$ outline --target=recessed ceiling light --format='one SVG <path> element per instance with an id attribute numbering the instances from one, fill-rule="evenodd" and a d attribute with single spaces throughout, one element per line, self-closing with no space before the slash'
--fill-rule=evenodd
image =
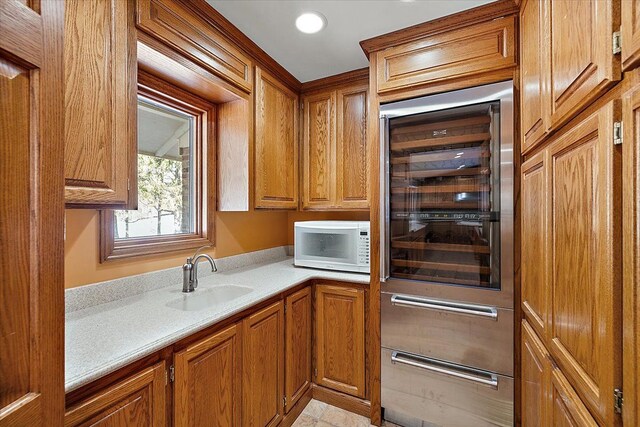
<path id="1" fill-rule="evenodd" d="M 307 12 L 300 15 L 296 20 L 296 26 L 298 29 L 300 31 L 307 34 L 311 34 L 316 33 L 323 29 L 326 25 L 326 18 L 322 14 L 315 12 Z"/>

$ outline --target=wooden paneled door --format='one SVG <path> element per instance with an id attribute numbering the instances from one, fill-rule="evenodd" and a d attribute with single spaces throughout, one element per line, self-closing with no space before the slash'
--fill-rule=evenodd
<path id="1" fill-rule="evenodd" d="M 277 425 L 281 420 L 284 414 L 284 326 L 283 302 L 280 301 L 247 317 L 243 322 L 243 331 L 242 414 L 242 425 L 249 427 L 269 427 Z"/>
<path id="2" fill-rule="evenodd" d="M 195 427 L 199 426 L 232 427 L 240 425 L 242 362 L 240 335 L 240 326 L 233 325 L 188 347 L 174 355 L 175 371 L 174 402 L 174 426 L 179 427 Z"/>
<path id="3" fill-rule="evenodd" d="M 614 425 L 619 421 L 612 402 L 613 389 L 621 386 L 621 333 L 620 314 L 622 309 L 621 290 L 621 195 L 620 180 L 621 176 L 620 147 L 613 144 L 613 123 L 621 118 L 619 101 L 612 101 L 572 127 L 549 145 L 549 199 L 552 204 L 549 238 L 552 243 L 551 308 L 549 334 L 549 350 L 562 371 L 596 419 L 604 425 Z"/>
<path id="4" fill-rule="evenodd" d="M 64 41 L 65 81 L 70 83 L 65 86 L 65 198 L 68 207 L 105 207 L 134 209 L 137 205 L 137 74 L 135 16 L 135 2 L 115 0 L 66 0 L 65 5 L 65 37 Z"/>
<path id="5" fill-rule="evenodd" d="M 623 379 L 624 403 L 623 417 L 625 426 L 635 426 L 640 424 L 640 192 L 640 88 L 637 87 L 624 95 L 623 102 L 623 125 L 624 129 L 623 160 L 623 256 L 623 370 L 625 374 Z"/>
<path id="6" fill-rule="evenodd" d="M 296 209 L 298 205 L 298 96 L 269 74 L 256 67 L 255 120 L 255 208 L 288 209 Z"/>
<path id="7" fill-rule="evenodd" d="M 549 0 L 524 0 L 521 6 L 520 14 L 521 66 L 521 93 L 522 99 L 521 104 L 527 107 L 521 109 L 521 133 L 523 137 L 522 153 L 526 153 L 546 134 L 549 126 L 548 107 L 548 81 L 549 74 L 547 25 L 548 19 Z"/>
<path id="8" fill-rule="evenodd" d="M 64 3 L 56 0 L 29 2 L 18 0 L 2 0 L 0 4 L 0 273 L 2 280 L 0 291 L 0 426 L 58 426 L 63 424 L 64 404 L 64 326 L 63 229 L 64 213 L 63 140 L 64 136 L 63 97 L 63 57 Z"/>
<path id="9" fill-rule="evenodd" d="M 557 367 L 553 367 L 551 374 L 551 402 L 548 409 L 549 414 L 548 416 L 549 424 L 539 424 L 555 427 L 597 427 L 598 423 L 593 418 L 563 374 Z M 604 424 L 608 426 L 612 424 Z"/>
<path id="10" fill-rule="evenodd" d="M 336 204 L 343 209 L 369 209 L 369 177 L 367 141 L 368 101 L 368 84 L 357 86 L 351 86 L 337 91 L 336 99 L 337 103 L 336 108 L 336 153 L 337 185 Z"/>
<path id="11" fill-rule="evenodd" d="M 640 65 L 640 2 L 633 0 L 621 0 L 621 26 L 622 48 L 622 66 L 624 71 L 628 71 Z"/>
<path id="12" fill-rule="evenodd" d="M 312 325 L 312 309 L 311 286 L 307 287 L 287 297 L 285 301 L 285 388 L 286 404 L 285 409 L 287 413 L 307 390 L 311 383 Z"/>
<path id="13" fill-rule="evenodd" d="M 527 225 L 521 229 L 521 251 L 524 261 L 521 266 L 521 289 L 522 309 L 528 321 L 541 337 L 546 337 L 549 318 L 550 293 L 549 266 L 550 242 L 548 238 L 548 224 L 550 201 L 547 180 L 548 166 L 546 158 L 547 154 L 543 151 L 526 161 L 522 166 L 521 191 L 521 207 L 522 223 Z"/>
<path id="14" fill-rule="evenodd" d="M 364 303 L 365 295 L 363 289 L 320 284 L 316 286 L 315 299 L 315 355 L 316 383 L 332 389 L 363 398 L 365 394 L 365 307 Z"/>
<path id="15" fill-rule="evenodd" d="M 529 324 L 523 319 L 521 333 L 521 402 L 520 400 L 522 427 L 552 426 L 548 421 L 548 411 L 550 392 L 551 361 L 548 352 Z"/>
<path id="16" fill-rule="evenodd" d="M 166 371 L 165 362 L 162 361 L 135 374 L 84 401 L 79 403 L 68 410 L 65 416 L 65 427 L 97 426 L 102 427 L 135 427 L 166 426 L 166 408 L 165 403 L 166 389 Z M 46 425 L 55 425 L 48 422 Z"/>
<path id="17" fill-rule="evenodd" d="M 303 174 L 302 205 L 303 209 L 332 206 L 336 205 L 336 166 L 334 162 L 335 155 L 336 133 L 335 113 L 336 97 L 335 91 L 303 96 L 303 152 L 302 156 Z"/>
<path id="18" fill-rule="evenodd" d="M 549 12 L 550 58 L 550 79 L 549 86 L 551 127 L 559 124 L 588 105 L 621 78 L 619 58 L 612 52 L 612 34 L 617 30 L 615 12 L 618 8 L 619 0 L 553 0 L 550 4 Z M 529 129 L 523 129 L 526 133 Z"/>

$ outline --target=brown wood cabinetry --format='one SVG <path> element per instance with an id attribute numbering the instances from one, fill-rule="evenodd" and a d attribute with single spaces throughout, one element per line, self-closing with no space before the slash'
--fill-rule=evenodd
<path id="1" fill-rule="evenodd" d="M 62 57 L 63 17 L 64 3 L 56 0 L 43 0 L 36 2 L 6 0 L 0 2 L 0 183 L 0 273 L 2 280 L 0 297 L 0 426 L 59 426 L 63 423 L 64 343 L 64 253 L 63 230 L 64 212 L 63 189 L 63 89 L 64 79 Z"/>
<path id="2" fill-rule="evenodd" d="M 625 72 L 637 67 L 640 63 L 640 2 L 633 0 L 621 0 L 621 21 L 622 55 L 622 67 Z"/>
<path id="3" fill-rule="evenodd" d="M 388 48 L 376 53 L 377 92 L 381 93 L 426 84 L 434 84 L 448 80 L 464 78 L 477 74 L 495 71 L 515 66 L 516 62 L 515 29 L 515 16 L 503 18 L 433 35 L 408 43 Z"/>
<path id="4" fill-rule="evenodd" d="M 342 392 L 359 397 L 365 397 L 365 295 L 363 289 L 338 286 L 326 284 L 317 284 L 315 292 L 315 366 L 316 372 L 315 383 Z"/>
<path id="5" fill-rule="evenodd" d="M 613 53 L 611 40 L 613 32 L 618 30 L 618 23 L 615 14 L 614 5 L 617 0 L 586 0 L 582 1 L 564 0 L 551 0 L 548 13 L 548 24 L 550 52 L 548 69 L 550 74 L 549 87 L 550 116 L 552 126 L 558 125 L 579 111 L 583 109 L 621 78 L 619 59 Z"/>
<path id="6" fill-rule="evenodd" d="M 221 32 L 209 24 L 196 13 L 187 8 L 183 2 L 174 0 L 137 0 L 137 27 L 185 55 L 196 62 L 208 71 L 228 81 L 246 92 L 251 92 L 253 84 L 252 63 L 251 59 L 226 39 Z"/>
<path id="7" fill-rule="evenodd" d="M 551 395 L 550 404 L 548 408 L 549 416 L 548 415 L 549 426 L 560 427 L 596 427 L 598 424 L 591 415 L 567 380 L 558 368 L 554 367 L 551 373 Z M 608 426 L 614 424 L 604 424 Z"/>
<path id="8" fill-rule="evenodd" d="M 65 200 L 69 207 L 94 207 L 135 208 L 137 204 L 137 131 L 136 126 L 137 88 L 136 34 L 134 24 L 134 3 L 115 0 L 98 0 L 94 1 L 70 0 L 65 2 L 65 28 L 64 47 L 65 81 L 70 82 L 65 87 Z"/>
<path id="9" fill-rule="evenodd" d="M 521 332 L 522 372 L 521 380 L 521 408 L 522 426 L 527 427 L 550 426 L 548 416 L 550 389 L 551 361 L 548 352 L 529 324 L 523 320 Z"/>
<path id="10" fill-rule="evenodd" d="M 188 347 L 174 355 L 175 373 L 174 398 L 174 423 L 175 427 L 218 426 L 226 426 L 231 427 L 240 425 L 241 395 L 241 386 L 242 372 L 241 367 L 242 357 L 239 326 L 233 325 Z"/>
<path id="11" fill-rule="evenodd" d="M 137 427 L 160 426 L 166 425 L 165 416 L 166 412 L 165 399 L 166 370 L 164 362 L 160 362 L 137 373 L 69 408 L 65 416 L 65 427 L 85 426 L 118 427 Z"/>
<path id="12" fill-rule="evenodd" d="M 307 390 L 311 383 L 312 330 L 311 326 L 312 318 L 312 308 L 311 287 L 307 287 L 285 298 L 285 380 L 286 412 L 288 413 L 295 404 Z"/>
<path id="13" fill-rule="evenodd" d="M 367 141 L 368 92 L 366 83 L 358 83 L 335 90 L 329 90 L 303 95 L 302 206 L 306 210 L 367 209 L 369 205 L 369 175 Z"/>
<path id="14" fill-rule="evenodd" d="M 527 106 L 521 109 L 521 121 L 522 151 L 526 152 L 545 136 L 549 127 L 548 106 L 547 99 L 543 95 L 547 90 L 549 74 L 547 70 L 549 41 L 546 27 L 548 19 L 549 0 L 524 0 L 521 6 L 520 15 L 520 34 L 521 46 L 520 50 L 521 58 L 520 64 L 522 105 Z"/>
<path id="15" fill-rule="evenodd" d="M 243 333 L 242 414 L 242 425 L 247 426 L 275 426 L 280 422 L 284 414 L 284 330 L 283 301 L 278 302 L 249 316 L 243 320 Z"/>
<path id="16" fill-rule="evenodd" d="M 271 208 L 296 209 L 298 204 L 298 96 L 269 74 L 256 67 L 255 116 L 255 208 Z"/>

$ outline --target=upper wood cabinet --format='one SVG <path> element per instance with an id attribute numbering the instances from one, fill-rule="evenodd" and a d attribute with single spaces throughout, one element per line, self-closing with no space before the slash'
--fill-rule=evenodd
<path id="1" fill-rule="evenodd" d="M 450 31 L 428 36 L 417 41 L 399 45 L 377 52 L 377 89 L 379 93 L 425 84 L 431 84 L 511 67 L 516 66 L 515 25 L 515 16 L 509 16 L 504 18 L 481 23 Z"/>
<path id="2" fill-rule="evenodd" d="M 63 142 L 64 132 L 62 120 L 64 80 L 62 58 L 62 40 L 64 3 L 57 0 L 41 0 L 37 2 L 9 1 L 0 1 L 0 191 L 0 273 L 2 280 L 0 326 L 0 426 L 59 426 L 63 423 L 64 401 L 64 253 L 63 229 L 64 213 L 63 190 Z"/>
<path id="3" fill-rule="evenodd" d="M 367 139 L 366 129 L 368 116 L 368 86 L 362 82 L 346 87 L 303 95 L 302 208 L 308 210 L 368 209 L 370 196 Z"/>
<path id="4" fill-rule="evenodd" d="M 619 57 L 614 55 L 612 47 L 612 34 L 620 28 L 615 25 L 618 0 L 550 0 L 548 17 L 549 44 L 550 50 L 548 72 L 550 73 L 548 94 L 550 109 L 551 126 L 556 127 L 583 109 L 621 78 Z"/>
<path id="5" fill-rule="evenodd" d="M 255 166 L 254 170 L 255 192 L 255 208 L 288 209 L 297 209 L 298 202 L 298 96 L 269 74 L 256 67 L 255 114 Z"/>
<path id="6" fill-rule="evenodd" d="M 365 297 L 363 289 L 321 284 L 317 284 L 315 294 L 315 353 L 316 383 L 326 387 L 362 398 L 365 396 Z"/>
<path id="7" fill-rule="evenodd" d="M 548 421 L 550 390 L 551 361 L 548 352 L 529 324 L 523 319 L 521 333 L 521 367 L 522 371 L 521 380 L 521 418 L 523 427 L 553 426 Z"/>
<path id="8" fill-rule="evenodd" d="M 182 2 L 174 0 L 137 0 L 137 27 L 170 46 L 188 57 L 210 72 L 226 80 L 248 93 L 252 91 L 253 82 L 252 63 L 250 58 L 225 38 L 223 34 L 190 9 Z"/>
<path id="9" fill-rule="evenodd" d="M 241 367 L 240 326 L 233 325 L 188 347 L 174 355 L 175 370 L 174 401 L 174 426 L 179 427 L 216 426 L 226 426 L 231 427 L 241 425 L 241 387 L 242 371 Z"/>
<path id="10" fill-rule="evenodd" d="M 551 291 L 550 322 L 548 326 L 549 349 L 558 365 L 597 420 L 604 425 L 615 425 L 619 416 L 615 414 L 611 396 L 614 389 L 621 386 L 621 327 L 619 314 L 621 310 L 621 264 L 620 201 L 622 197 L 620 185 L 621 162 L 620 147 L 613 144 L 613 123 L 620 119 L 619 101 L 612 101 L 579 122 L 549 144 L 547 165 L 549 180 L 546 195 L 550 204 L 548 239 L 551 243 Z M 528 227 L 529 211 L 523 211 L 523 223 Z M 523 263 L 532 262 L 525 257 Z"/>
<path id="11" fill-rule="evenodd" d="M 522 309 L 528 321 L 541 337 L 545 337 L 547 333 L 547 325 L 549 321 L 550 291 L 549 268 L 550 240 L 548 236 L 548 223 L 550 202 L 547 181 L 547 170 L 546 153 L 542 152 L 529 159 L 522 165 L 521 188 L 521 214 L 525 225 L 521 231 L 521 253 L 524 261 L 521 266 L 521 287 Z"/>
<path id="12" fill-rule="evenodd" d="M 67 0 L 65 4 L 65 33 L 64 42 L 65 88 L 65 199 L 68 207 L 92 207 L 135 208 L 137 204 L 137 133 L 136 124 L 137 102 L 137 76 L 135 14 L 133 2 L 125 2 L 117 0 Z"/>
<path id="13" fill-rule="evenodd" d="M 312 308 L 311 287 L 309 286 L 287 297 L 285 301 L 285 379 L 286 413 L 291 409 L 307 390 L 311 383 L 311 348 L 312 330 L 311 326 L 312 320 L 311 314 Z"/>
<path id="14" fill-rule="evenodd" d="M 137 427 L 160 426 L 166 425 L 165 387 L 166 375 L 165 363 L 162 361 L 135 374 L 69 408 L 65 416 L 65 427 L 88 426 L 119 427 Z"/>
<path id="15" fill-rule="evenodd" d="M 279 424 L 284 414 L 284 329 L 283 302 L 279 301 L 249 316 L 243 320 L 243 346 L 242 399 L 242 425 L 249 427 L 259 426 L 270 427 Z"/>
<path id="16" fill-rule="evenodd" d="M 549 127 L 548 104 L 544 95 L 547 91 L 547 87 L 549 75 L 548 68 L 548 33 L 546 28 L 548 17 L 549 0 L 526 0 L 521 4 L 520 17 L 520 38 L 521 42 L 520 55 L 521 89 L 522 105 L 527 107 L 521 109 L 521 133 L 523 137 L 522 152 L 526 152 L 538 142 L 546 133 Z"/>
<path id="17" fill-rule="evenodd" d="M 640 65 L 640 5 L 638 1 L 630 0 L 621 0 L 621 27 L 622 49 L 622 66 L 624 71 L 628 71 Z"/>

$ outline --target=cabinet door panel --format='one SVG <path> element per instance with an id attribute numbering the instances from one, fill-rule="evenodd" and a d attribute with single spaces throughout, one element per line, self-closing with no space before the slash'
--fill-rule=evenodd
<path id="1" fill-rule="evenodd" d="M 137 145 L 136 123 L 137 103 L 137 78 L 136 41 L 134 23 L 134 3 L 115 0 L 70 0 L 65 2 L 65 78 L 68 83 L 65 89 L 65 199 L 69 207 L 92 206 L 122 208 L 135 208 L 137 202 L 136 167 Z"/>
<path id="2" fill-rule="evenodd" d="M 234 325 L 175 354 L 175 371 L 174 416 L 176 427 L 183 426 L 226 426 L 233 427 L 240 423 L 241 352 L 237 325 Z"/>
<path id="3" fill-rule="evenodd" d="M 522 325 L 521 367 L 522 371 L 521 378 L 521 411 L 522 425 L 534 427 L 549 425 L 547 415 L 550 393 L 550 370 L 551 364 L 548 352 L 529 324 L 523 320 Z"/>
<path id="4" fill-rule="evenodd" d="M 336 142 L 337 146 L 336 157 L 337 177 L 337 203 L 340 208 L 365 209 L 369 207 L 369 178 L 367 140 L 368 95 L 367 86 L 363 85 L 337 91 L 337 114 L 336 118 L 337 132 Z"/>
<path id="5" fill-rule="evenodd" d="M 0 4 L 0 272 L 2 279 L 0 295 L 0 426 L 57 426 L 62 424 L 64 409 L 64 331 L 64 258 L 63 226 L 64 216 L 63 185 L 63 144 L 64 130 L 62 121 L 64 76 L 62 40 L 64 3 L 54 0 L 34 2 L 3 0 Z M 39 6 L 32 10 L 31 3 Z"/>
<path id="6" fill-rule="evenodd" d="M 612 54 L 611 39 L 614 29 L 614 4 L 617 0 L 586 0 L 582 1 L 566 0 L 555 0 L 550 3 L 549 17 L 550 39 L 550 65 L 551 126 L 556 127 L 570 117 L 588 105 L 621 77 L 619 59 Z"/>
<path id="7" fill-rule="evenodd" d="M 548 275 L 548 261 L 550 250 L 547 222 L 548 218 L 549 196 L 547 181 L 547 169 L 546 152 L 541 152 L 522 165 L 521 194 L 521 211 L 523 223 L 521 241 L 521 278 L 522 308 L 527 319 L 535 330 L 544 338 L 547 332 L 550 283 Z"/>
<path id="8" fill-rule="evenodd" d="M 79 403 L 68 410 L 65 416 L 65 427 L 93 426 L 108 427 L 137 427 L 160 426 L 165 425 L 165 386 L 166 370 L 164 361 L 142 371 L 91 397 Z"/>
<path id="9" fill-rule="evenodd" d="M 336 100 L 335 91 L 308 96 L 304 98 L 304 123 L 303 164 L 304 177 L 303 190 L 303 209 L 334 207 L 336 199 L 336 166 L 334 162 L 335 156 L 336 144 L 335 108 Z"/>
<path id="10" fill-rule="evenodd" d="M 612 125 L 619 109 L 617 102 L 611 102 L 578 124 L 551 144 L 549 148 L 552 254 L 553 258 L 550 345 L 551 352 L 566 376 L 598 420 L 606 425 L 613 425 L 615 417 L 611 400 L 611 391 L 621 384 L 620 345 L 621 341 L 619 315 L 621 309 L 620 278 L 621 237 L 620 232 L 620 148 L 613 145 Z"/>
<path id="11" fill-rule="evenodd" d="M 255 207 L 260 208 L 277 208 L 296 209 L 298 205 L 298 170 L 297 113 L 298 99 L 297 95 L 285 87 L 274 78 L 256 67 L 255 144 Z"/>
<path id="12" fill-rule="evenodd" d="M 635 0 L 623 0 L 621 3 L 621 36 L 623 41 L 622 46 L 622 67 L 625 72 L 637 67 L 640 63 L 640 3 Z"/>
<path id="13" fill-rule="evenodd" d="M 243 321 L 243 354 L 242 419 L 243 425 L 248 427 L 263 426 L 275 426 L 281 421 L 283 414 L 284 345 L 283 310 L 283 303 L 280 301 L 250 316 Z"/>
<path id="14" fill-rule="evenodd" d="M 547 86 L 548 70 L 548 51 L 547 22 L 548 0 L 526 0 L 522 5 L 520 14 L 521 54 L 521 92 L 522 96 L 521 105 L 527 106 L 521 109 L 521 132 L 523 136 L 523 142 L 522 153 L 528 152 L 548 131 L 548 90 Z"/>
<path id="15" fill-rule="evenodd" d="M 596 427 L 598 425 L 562 373 L 559 369 L 555 368 L 552 372 L 551 377 L 551 404 L 549 408 L 550 416 L 550 422 L 548 425 L 556 427 Z"/>
<path id="16" fill-rule="evenodd" d="M 342 287 L 327 285 L 316 285 L 316 317 L 315 321 L 316 329 L 316 366 L 317 372 L 316 383 L 339 391 L 359 397 L 365 397 L 365 357 L 364 346 L 365 342 L 364 319 L 364 291 L 360 289 Z"/>
<path id="17" fill-rule="evenodd" d="M 285 346 L 286 350 L 285 361 L 285 377 L 286 411 L 288 412 L 306 391 L 311 383 L 311 310 L 311 287 L 307 287 L 286 298 L 285 333 L 286 337 Z"/>

